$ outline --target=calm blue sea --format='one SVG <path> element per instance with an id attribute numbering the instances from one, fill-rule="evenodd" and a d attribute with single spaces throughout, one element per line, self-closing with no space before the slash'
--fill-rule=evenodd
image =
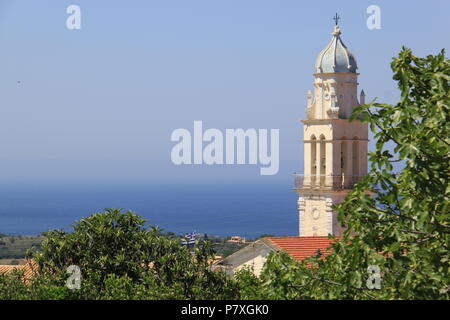
<path id="1" fill-rule="evenodd" d="M 151 225 L 158 225 L 166 230 L 181 234 L 193 231 L 223 236 L 238 235 L 252 238 L 265 233 L 279 235 L 298 235 L 298 216 L 296 212 L 296 195 L 288 183 L 267 184 L 247 183 L 232 183 L 162 184 L 142 183 L 31 183 L 0 185 L 0 233 L 28 235 L 35 235 L 53 228 L 62 228 L 70 232 L 73 222 L 105 208 L 120 208 L 132 210 L 146 218 Z"/>

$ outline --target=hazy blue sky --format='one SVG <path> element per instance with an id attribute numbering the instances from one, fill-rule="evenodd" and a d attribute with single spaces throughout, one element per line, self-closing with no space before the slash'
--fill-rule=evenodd
<path id="1" fill-rule="evenodd" d="M 338 11 L 341 16 L 342 39 L 356 56 L 360 74 L 360 88 L 364 88 L 368 99 L 375 97 L 384 102 L 394 103 L 398 96 L 395 82 L 391 79 L 390 62 L 404 44 L 418 55 L 434 54 L 450 45 L 450 1 L 402 1 L 176 0 L 116 1 L 108 0 L 42 0 L 36 1 L 0 0 L 0 176 L 3 181 L 52 179 L 59 180 L 108 179 L 147 180 L 223 180 L 230 179 L 266 181 L 289 179 L 292 172 L 302 172 L 302 127 L 298 120 L 305 117 L 306 93 L 312 86 L 315 58 L 330 39 L 333 26 L 332 16 Z M 259 166 L 174 166 L 170 160 L 171 143 L 170 134 L 176 128 L 192 128 L 194 120 L 203 120 L 205 128 L 280 128 L 280 170 L 277 176 L 259 176 Z M 66 9 L 71 3 L 81 6 L 82 29 L 73 31 L 66 29 Z M 366 26 L 366 9 L 371 3 L 381 7 L 381 30 L 369 30 Z"/>

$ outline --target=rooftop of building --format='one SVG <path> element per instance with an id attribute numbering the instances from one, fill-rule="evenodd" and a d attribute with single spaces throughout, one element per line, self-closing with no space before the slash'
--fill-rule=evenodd
<path id="1" fill-rule="evenodd" d="M 309 237 L 291 236 L 287 236 L 283 237 L 269 237 L 264 239 L 270 242 L 274 247 L 284 251 L 291 255 L 295 260 L 300 261 L 305 259 L 309 257 L 315 256 L 319 253 L 325 257 L 329 255 L 332 252 L 330 248 L 334 240 L 326 236 L 313 236 Z"/>

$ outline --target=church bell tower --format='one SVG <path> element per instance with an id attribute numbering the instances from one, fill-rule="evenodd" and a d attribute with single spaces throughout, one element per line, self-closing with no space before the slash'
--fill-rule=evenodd
<path id="1" fill-rule="evenodd" d="M 341 40 L 341 33 L 336 15 L 336 22 L 331 41 L 320 53 L 316 61 L 314 79 L 314 93 L 308 90 L 307 99 L 307 120 L 301 120 L 304 125 L 304 175 L 295 174 L 295 190 L 299 195 L 298 201 L 299 217 L 299 236 L 325 236 L 329 234 L 340 235 L 343 231 L 337 220 L 337 213 L 332 210 L 331 206 L 342 201 L 351 190 L 356 182 L 367 174 L 367 160 L 368 126 L 357 120 L 350 122 L 349 118 L 354 108 L 365 103 L 365 96 L 364 91 L 360 91 L 359 102 L 357 96 L 357 64 L 354 56 Z"/>

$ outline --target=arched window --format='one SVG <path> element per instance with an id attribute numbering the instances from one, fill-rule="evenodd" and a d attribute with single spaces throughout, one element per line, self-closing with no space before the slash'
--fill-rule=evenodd
<path id="1" fill-rule="evenodd" d="M 344 174 L 346 169 L 347 161 L 346 156 L 347 158 L 347 139 L 346 137 L 342 137 L 341 140 L 342 140 L 341 145 L 341 174 Z"/>
<path id="2" fill-rule="evenodd" d="M 359 141 L 358 137 L 354 137 L 353 140 L 354 140 L 352 143 L 352 175 L 354 176 L 358 176 L 359 174 Z"/>
<path id="3" fill-rule="evenodd" d="M 317 140 L 314 134 L 313 136 L 312 134 L 311 139 L 311 175 L 316 175 L 317 173 L 317 165 L 316 161 L 317 151 Z"/>
<path id="4" fill-rule="evenodd" d="M 322 134 L 320 137 L 320 171 L 319 171 L 321 175 L 325 175 L 326 169 L 326 149 L 325 140 L 325 136 Z"/>

